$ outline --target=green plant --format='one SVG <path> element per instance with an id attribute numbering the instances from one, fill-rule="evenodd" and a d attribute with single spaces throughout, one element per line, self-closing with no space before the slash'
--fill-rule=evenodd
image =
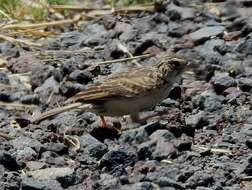
<path id="1" fill-rule="evenodd" d="M 152 0 L 124 0 L 123 3 L 124 1 L 124 5 L 132 5 L 141 4 L 150 3 L 154 1 Z"/>
<path id="2" fill-rule="evenodd" d="M 10 15 L 13 15 L 15 10 L 16 10 L 17 7 L 21 5 L 21 1 L 19 0 L 0 0 L 0 9 L 6 13 Z"/>
<path id="3" fill-rule="evenodd" d="M 33 20 L 39 21 L 44 20 L 45 16 L 46 18 L 47 13 L 48 12 L 44 9 L 40 7 L 29 7 L 27 15 L 28 14 L 30 14 L 32 16 Z"/>
<path id="4" fill-rule="evenodd" d="M 50 4 L 55 4 L 59 5 L 64 4 L 72 4 L 74 0 L 48 0 L 46 1 Z"/>

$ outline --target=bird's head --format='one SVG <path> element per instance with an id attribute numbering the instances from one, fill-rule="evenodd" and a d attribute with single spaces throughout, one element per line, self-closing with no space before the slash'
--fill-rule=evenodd
<path id="1" fill-rule="evenodd" d="M 165 78 L 171 76 L 176 76 L 182 74 L 185 69 L 187 65 L 187 61 L 183 58 L 180 56 L 173 54 L 166 54 L 162 56 L 157 60 L 157 61 L 155 65 L 157 68 L 162 74 Z"/>

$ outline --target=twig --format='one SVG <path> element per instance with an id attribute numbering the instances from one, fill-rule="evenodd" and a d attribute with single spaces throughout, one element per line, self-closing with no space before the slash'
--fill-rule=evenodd
<path id="1" fill-rule="evenodd" d="M 96 12 L 102 12 L 107 11 L 107 13 L 111 13 L 111 8 L 99 8 L 101 9 L 93 8 L 89 8 L 81 6 L 75 5 L 53 5 L 50 7 L 58 11 L 62 11 L 66 10 L 79 11 L 91 12 L 95 11 Z M 146 11 L 153 11 L 154 9 L 154 8 L 153 4 L 147 4 L 143 5 L 131 6 L 125 8 L 121 8 L 117 9 L 114 7 L 116 13 L 123 12 L 129 12 Z"/>
<path id="2" fill-rule="evenodd" d="M 105 61 L 99 62 L 94 64 L 95 66 L 109 64 L 116 63 L 121 62 L 119 63 L 124 62 L 131 61 L 137 59 L 146 58 L 154 56 L 153 54 L 147 54 L 143 55 L 137 56 L 126 58 L 118 59 Z"/>
<path id="3" fill-rule="evenodd" d="M 214 148 L 210 148 L 202 146 L 197 146 L 195 145 L 191 148 L 194 148 L 204 150 L 209 150 L 213 153 L 220 153 L 232 155 L 232 152 L 230 150 L 224 149 Z"/>
<path id="4" fill-rule="evenodd" d="M 13 77 L 18 76 L 16 77 L 23 76 L 31 76 L 32 72 L 30 70 L 29 72 L 21 73 L 17 73 L 9 74 L 8 77 L 12 77 L 15 76 Z"/>
<path id="5" fill-rule="evenodd" d="M 15 44 L 24 44 L 29 46 L 33 46 L 40 47 L 43 45 L 41 44 L 32 42 L 25 40 L 17 39 L 7 36 L 1 35 L 0 33 L 0 38 Z"/>
<path id="6" fill-rule="evenodd" d="M 74 50 L 47 50 L 40 53 L 43 54 L 57 54 L 61 53 L 66 54 L 74 54 L 85 53 L 98 52 L 102 50 L 103 49 L 99 49 L 97 50 L 85 47 L 80 49 Z"/>
<path id="7" fill-rule="evenodd" d="M 118 9 L 117 9 L 113 12 L 118 13 L 126 12 L 129 13 L 142 11 L 146 11 L 150 12 L 154 11 L 154 6 L 152 5 L 139 5 L 137 6 L 132 6 L 124 8 Z"/>
<path id="8" fill-rule="evenodd" d="M 128 56 L 132 58 L 133 57 L 134 57 L 128 49 L 128 48 L 119 42 L 118 44 L 118 48 L 128 55 Z M 133 62 L 136 66 L 140 67 L 143 65 L 139 64 L 136 60 L 133 60 Z"/>
<path id="9" fill-rule="evenodd" d="M 70 10 L 75 11 L 90 11 L 97 10 L 97 8 L 93 8 L 91 7 L 89 8 L 77 5 L 53 5 L 50 7 L 58 11 L 63 11 L 67 10 L 72 11 Z M 108 8 L 101 8 L 98 10 L 111 10 Z"/>
<path id="10" fill-rule="evenodd" d="M 147 7 L 129 7 L 120 9 L 116 9 L 111 11 L 112 10 L 94 10 L 89 12 L 83 15 L 85 16 L 89 18 L 89 17 L 94 18 L 100 16 L 113 14 L 128 13 L 126 14 L 140 12 L 140 11 L 144 11 L 153 12 L 154 8 L 153 6 L 149 6 Z"/>
<path id="11" fill-rule="evenodd" d="M 151 5 L 147 5 L 129 6 L 130 7 L 116 9 L 116 8 L 112 6 L 110 9 L 106 8 L 100 9 L 93 8 L 89 8 L 78 6 L 80 7 L 74 6 L 68 6 L 64 5 L 58 6 L 53 6 L 51 7 L 55 10 L 62 11 L 66 10 L 79 11 L 84 11 L 87 13 L 82 15 L 92 19 L 93 18 L 97 16 L 108 15 L 108 14 L 119 13 L 133 13 L 142 11 L 146 11 L 150 12 L 154 11 L 154 7 L 153 4 L 149 4 Z M 112 12 L 111 10 L 112 7 Z"/>
<path id="12" fill-rule="evenodd" d="M 239 178 L 243 181 L 251 181 L 252 180 L 252 176 L 246 176 Z"/>
<path id="13" fill-rule="evenodd" d="M 48 104 L 49 104 L 54 94 L 54 91 L 52 91 L 49 96 L 46 102 Z"/>
<path id="14" fill-rule="evenodd" d="M 165 159 L 160 161 L 162 162 L 160 163 L 170 164 L 174 163 L 173 162 L 169 160 Z"/>
<path id="15" fill-rule="evenodd" d="M 6 109 L 18 110 L 31 109 L 35 109 L 38 107 L 35 105 L 30 105 L 15 103 L 9 103 L 1 102 L 0 100 L 0 107 L 2 106 L 8 108 Z"/>
<path id="16" fill-rule="evenodd" d="M 39 28 L 34 28 L 22 30 L 20 30 L 13 32 L 9 33 L 10 36 L 13 36 L 18 34 L 27 33 L 32 35 L 36 34 L 37 36 L 41 36 L 46 37 L 51 34 L 55 34 L 52 32 L 39 31 L 37 30 L 41 30 L 45 28 L 43 27 Z"/>
<path id="17" fill-rule="evenodd" d="M 68 19 L 64 20 L 56 21 L 40 23 L 30 24 L 15 24 L 7 25 L 1 28 L 4 29 L 27 29 L 36 28 L 45 27 L 61 25 L 67 24 L 71 24 L 76 22 L 80 19 Z"/>
<path id="18" fill-rule="evenodd" d="M 0 83 L 0 87 L 8 89 L 11 89 L 13 87 L 11 85 L 1 84 Z"/>

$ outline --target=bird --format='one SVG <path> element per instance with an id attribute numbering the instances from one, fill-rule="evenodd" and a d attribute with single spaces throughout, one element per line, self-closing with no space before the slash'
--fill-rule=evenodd
<path id="1" fill-rule="evenodd" d="M 104 117 L 109 116 L 115 117 L 127 115 L 130 115 L 133 122 L 139 122 L 139 113 L 146 110 L 154 107 L 168 96 L 173 84 L 180 78 L 186 67 L 187 63 L 186 59 L 174 53 L 167 52 L 158 58 L 153 65 L 140 67 L 132 66 L 126 70 L 113 73 L 107 76 L 103 76 L 83 90 L 72 96 L 67 102 L 71 102 L 69 105 L 50 110 L 50 111 L 43 113 L 32 121 L 37 122 L 54 115 L 76 108 L 81 108 L 94 113 L 100 116 L 102 124 L 101 127 L 108 127 Z"/>

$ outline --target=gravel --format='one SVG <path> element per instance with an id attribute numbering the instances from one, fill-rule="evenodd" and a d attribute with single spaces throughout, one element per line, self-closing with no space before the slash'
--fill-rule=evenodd
<path id="1" fill-rule="evenodd" d="M 7 58 L 6 72 L 0 72 L 0 99 L 2 103 L 11 105 L 11 107 L 0 106 L 0 132 L 6 133 L 12 138 L 8 139 L 0 138 L 0 188 L 6 190 L 81 190 L 85 189 L 110 190 L 118 189 L 151 190 L 159 189 L 164 190 L 189 189 L 204 190 L 251 190 L 252 160 L 251 152 L 252 146 L 252 63 L 252 53 L 251 1 L 214 0 L 211 5 L 206 1 L 166 0 L 161 8 L 156 7 L 157 12 L 145 12 L 111 15 L 105 15 L 101 18 L 84 22 L 79 25 L 78 31 L 74 28 L 68 28 L 56 37 L 44 42 L 45 46 L 41 48 L 42 52 L 55 51 L 55 58 L 58 62 L 45 60 L 30 49 L 4 42 L 0 42 L 0 57 Z M 96 114 L 77 110 L 71 110 L 35 124 L 29 122 L 32 115 L 66 104 L 67 98 L 82 90 L 99 78 L 128 67 L 131 63 L 103 65 L 95 67 L 89 66 L 102 61 L 129 57 L 118 45 L 119 43 L 126 47 L 133 56 L 148 53 L 157 54 L 166 51 L 174 51 L 197 65 L 191 72 L 185 72 L 181 81 L 175 84 L 169 96 L 154 108 L 140 114 L 147 118 L 145 124 L 132 123 L 127 117 L 119 118 L 106 118 L 111 128 L 100 128 L 100 119 Z M 89 53 L 63 54 L 61 50 L 77 50 L 85 48 Z M 152 64 L 156 58 L 136 60 L 144 66 Z M 21 104 L 26 107 L 14 107 Z"/>

